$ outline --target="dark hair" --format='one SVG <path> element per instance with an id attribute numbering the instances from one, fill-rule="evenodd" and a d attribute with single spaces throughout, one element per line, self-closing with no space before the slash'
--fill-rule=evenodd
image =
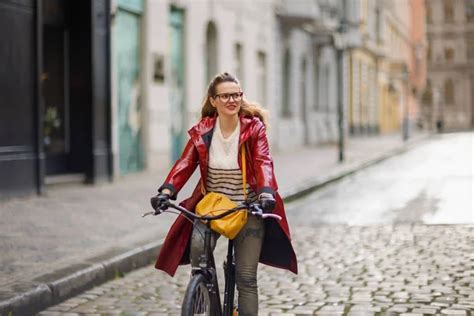
<path id="1" fill-rule="evenodd" d="M 240 86 L 240 84 L 237 78 L 227 72 L 223 73 L 215 76 L 210 82 L 208 86 L 207 93 L 203 101 L 202 105 L 201 114 L 201 118 L 208 117 L 212 117 L 217 114 L 217 110 L 212 105 L 210 101 L 211 98 L 215 97 L 216 93 L 217 86 L 222 83 L 227 82 L 233 82 Z M 262 108 L 259 104 L 255 102 L 251 102 L 247 101 L 244 96 L 241 103 L 239 114 L 252 117 L 258 117 L 268 128 L 268 122 L 267 118 L 268 114 L 268 111 Z"/>

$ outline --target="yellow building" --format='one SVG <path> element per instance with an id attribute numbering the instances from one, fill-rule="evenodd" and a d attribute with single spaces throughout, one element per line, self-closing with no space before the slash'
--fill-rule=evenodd
<path id="1" fill-rule="evenodd" d="M 418 3 L 423 0 L 389 0 L 385 1 L 367 0 L 359 0 L 358 6 L 351 8 L 356 11 L 351 15 L 356 17 L 358 32 L 362 40 L 359 46 L 350 51 L 348 59 L 350 83 L 348 97 L 348 118 L 350 129 L 353 134 L 376 132 L 387 133 L 400 131 L 403 127 L 404 119 L 407 126 L 416 121 L 417 110 L 420 93 L 410 82 L 410 74 L 414 71 L 413 66 L 414 49 L 417 44 L 412 39 L 412 13 L 414 6 L 414 2 Z M 424 54 L 419 55 L 423 58 Z"/>

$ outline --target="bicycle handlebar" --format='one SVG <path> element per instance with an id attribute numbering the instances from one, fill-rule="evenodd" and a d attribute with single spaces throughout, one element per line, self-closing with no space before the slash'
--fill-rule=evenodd
<path id="1" fill-rule="evenodd" d="M 248 203 L 244 203 L 234 208 L 228 210 L 220 214 L 212 216 L 208 215 L 201 216 L 194 213 L 181 206 L 171 203 L 169 200 L 165 208 L 172 208 L 178 210 L 186 216 L 196 219 L 207 221 L 217 220 L 237 211 L 244 210 L 248 212 L 253 215 L 258 216 L 264 219 L 267 218 L 273 218 L 277 220 L 283 219 L 279 215 L 270 213 L 264 213 L 260 206 L 259 202 Z M 160 211 L 158 210 L 152 211 L 142 214 L 142 218 L 149 215 L 158 215 L 166 211 L 166 209 Z"/>

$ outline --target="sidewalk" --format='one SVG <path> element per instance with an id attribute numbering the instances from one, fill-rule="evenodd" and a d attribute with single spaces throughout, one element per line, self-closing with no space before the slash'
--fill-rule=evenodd
<path id="1" fill-rule="evenodd" d="M 11 311 L 16 315 L 31 314 L 64 300 L 86 289 L 118 276 L 135 268 L 154 262 L 161 243 L 175 216 L 169 215 L 142 219 L 141 214 L 149 210 L 149 200 L 163 180 L 164 174 L 141 173 L 128 176 L 113 183 L 93 186 L 69 186 L 50 188 L 46 196 L 10 200 L 0 205 L 0 254 L 0 315 L 5 316 Z M 328 146 L 304 149 L 282 154 L 273 154 L 280 194 L 288 201 L 379 161 L 406 150 L 420 141 L 428 138 L 429 134 L 418 134 L 404 144 L 399 134 L 363 137 L 348 140 L 345 149 L 346 163 L 337 164 L 337 146 Z M 196 173 L 179 194 L 179 199 L 187 198 L 198 179 Z"/>

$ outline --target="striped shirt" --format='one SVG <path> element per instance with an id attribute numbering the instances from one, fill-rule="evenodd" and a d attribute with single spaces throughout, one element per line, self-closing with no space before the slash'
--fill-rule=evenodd
<path id="1" fill-rule="evenodd" d="M 223 194 L 233 201 L 238 204 L 244 202 L 243 181 L 242 172 L 238 164 L 238 146 L 240 131 L 240 121 L 232 134 L 227 138 L 223 137 L 220 127 L 219 119 L 217 119 L 209 151 L 209 156 L 208 175 L 206 181 L 206 186 L 207 192 L 214 192 Z M 257 196 L 247 183 L 247 198 L 251 200 L 256 200 Z"/>

